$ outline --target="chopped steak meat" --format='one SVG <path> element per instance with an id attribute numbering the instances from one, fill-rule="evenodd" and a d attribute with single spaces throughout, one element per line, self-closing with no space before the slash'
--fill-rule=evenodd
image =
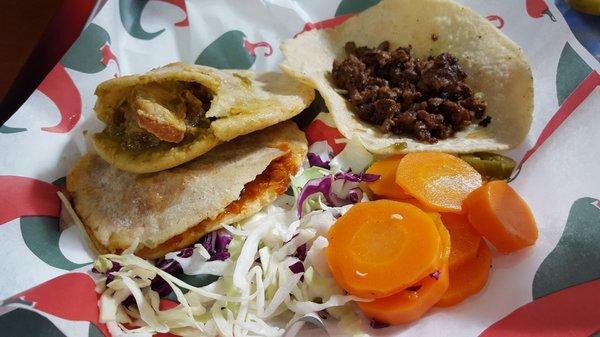
<path id="1" fill-rule="evenodd" d="M 390 50 L 390 42 L 384 41 L 377 48 L 359 47 L 353 42 L 346 43 L 345 48 L 348 57 L 344 59 L 336 59 L 333 64 L 332 77 L 337 87 L 344 90 L 346 99 L 355 106 L 355 113 L 360 119 L 380 127 L 383 132 L 411 135 L 421 141 L 432 143 L 451 137 L 458 131 L 476 122 L 486 127 L 492 120 L 486 114 L 486 103 L 481 94 L 475 93 L 465 82 L 467 76 L 453 55 L 445 53 L 423 59 L 413 57 L 410 46 Z"/>

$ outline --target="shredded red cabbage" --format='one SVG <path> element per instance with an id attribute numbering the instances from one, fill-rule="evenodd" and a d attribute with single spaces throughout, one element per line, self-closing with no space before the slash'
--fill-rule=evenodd
<path id="1" fill-rule="evenodd" d="M 430 274 L 430 277 L 434 278 L 435 280 L 439 280 L 440 275 L 440 271 L 438 270 L 437 270 L 436 271 Z"/>
<path id="2" fill-rule="evenodd" d="M 106 280 L 105 281 L 105 285 L 107 285 L 113 281 L 114 279 L 114 274 L 110 273 L 107 276 Z"/>
<path id="3" fill-rule="evenodd" d="M 222 233 L 218 231 L 213 231 L 200 239 L 199 242 L 210 253 L 210 259 L 207 261 L 213 261 L 218 260 L 223 261 L 230 257 L 230 253 L 228 251 L 228 246 L 232 239 L 230 235 L 226 233 Z M 183 268 L 177 261 L 170 259 L 166 259 L 159 262 L 156 267 L 174 276 L 176 276 L 183 273 Z M 156 276 L 151 282 L 151 289 L 158 292 L 159 296 L 162 297 L 168 296 L 172 291 L 172 289 L 166 281 L 160 276 Z M 181 250 L 176 255 L 183 258 L 188 258 L 192 256 L 194 251 L 194 247 L 188 247 Z M 116 268 L 114 264 L 112 269 Z"/>
<path id="4" fill-rule="evenodd" d="M 151 284 L 151 289 L 157 292 L 161 298 L 168 296 L 172 291 L 171 287 L 161 276 L 157 275 L 152 279 Z M 156 267 L 172 275 L 176 276 L 184 271 L 181 266 L 177 261 L 170 259 L 166 259 L 158 263 Z M 129 307 L 136 304 L 135 298 L 130 294 L 122 303 L 125 307 Z M 111 271 L 117 271 L 122 267 L 117 263 L 113 261 L 113 268 L 111 268 Z M 114 278 L 113 273 L 107 272 L 108 274 L 106 284 L 110 283 Z M 118 267 L 114 267 L 116 263 Z"/>
<path id="5" fill-rule="evenodd" d="M 194 247 L 186 247 L 179 251 L 177 254 L 178 257 L 187 258 L 191 257 L 192 256 L 194 251 Z"/>
<path id="6" fill-rule="evenodd" d="M 160 276 L 156 276 L 151 282 L 151 289 L 157 292 L 161 298 L 168 296 L 172 291 L 172 289 L 170 285 Z"/>
<path id="7" fill-rule="evenodd" d="M 314 153 L 308 153 L 307 156 L 310 167 L 315 166 L 327 169 L 330 169 L 330 161 L 326 161 L 321 158 L 318 154 Z"/>
<path id="8" fill-rule="evenodd" d="M 133 295 L 129 295 L 122 303 L 125 307 L 129 307 L 136 304 L 135 297 L 134 299 Z"/>
<path id="9" fill-rule="evenodd" d="M 304 265 L 301 260 L 289 266 L 289 269 L 295 274 L 304 273 L 305 270 Z M 303 282 L 304 280 L 304 276 L 303 274 L 300 278 L 300 282 Z"/>
<path id="10" fill-rule="evenodd" d="M 301 260 L 289 266 L 289 269 L 295 274 L 302 273 L 305 271 L 304 266 L 304 265 Z"/>
<path id="11" fill-rule="evenodd" d="M 330 169 L 330 162 L 333 157 L 333 150 L 326 141 L 319 141 L 314 143 L 309 146 L 307 156 L 310 167 L 315 166 L 327 169 Z"/>
<path id="12" fill-rule="evenodd" d="M 331 176 L 324 176 L 326 177 L 311 180 L 306 183 L 296 201 L 296 210 L 298 218 L 301 218 L 302 214 L 302 207 L 305 201 L 309 196 L 321 192 L 327 199 L 330 193 L 332 180 L 333 180 Z"/>
<path id="13" fill-rule="evenodd" d="M 107 275 L 106 276 L 105 285 L 107 285 L 113 281 L 115 277 L 112 273 L 120 270 L 122 266 L 117 262 L 111 261 L 112 265 L 110 269 L 103 273 L 99 271 L 94 267 L 90 270 L 94 273 Z"/>
<path id="14" fill-rule="evenodd" d="M 230 254 L 228 250 L 228 246 L 232 239 L 231 235 L 224 232 L 214 231 L 207 234 L 200 239 L 199 243 L 207 250 L 210 255 L 209 261 L 214 261 L 216 260 L 223 261 L 229 258 Z"/>
<path id="15" fill-rule="evenodd" d="M 217 260 L 223 261 L 230 257 L 228 246 L 232 239 L 231 235 L 217 231 L 213 231 L 200 239 L 199 242 L 209 252 L 210 256 L 209 262 Z M 156 264 L 156 267 L 174 276 L 176 276 L 183 273 L 183 269 L 180 263 L 172 259 L 164 259 Z M 151 282 L 151 289 L 157 292 L 161 298 L 168 296 L 172 291 L 171 287 L 161 276 L 157 275 Z M 117 262 L 112 261 L 112 267 L 104 273 L 107 277 L 106 284 L 109 284 L 115 278 L 112 273 L 121 270 L 121 265 Z M 192 256 L 194 251 L 194 247 L 188 247 L 180 250 L 176 255 L 183 258 L 188 258 Z M 136 303 L 134 297 L 130 295 L 122 302 L 124 306 L 128 307 Z M 96 273 L 101 273 L 93 267 L 92 271 Z M 304 268 L 302 264 L 302 273 Z"/>
<path id="16" fill-rule="evenodd" d="M 183 272 L 182 266 L 177 261 L 170 259 L 165 259 L 157 264 L 156 267 L 170 274 L 175 276 Z M 158 292 L 160 297 L 164 297 L 168 295 L 172 292 L 172 288 L 162 277 L 157 275 L 151 282 L 151 289 Z"/>
<path id="17" fill-rule="evenodd" d="M 93 267 L 91 271 L 95 273 L 101 274 L 105 274 L 106 275 L 120 270 L 122 266 L 117 262 L 111 261 L 112 265 L 110 269 L 103 273 L 99 271 L 94 267 Z"/>
<path id="18" fill-rule="evenodd" d="M 182 266 L 177 261 L 170 259 L 166 259 L 159 262 L 156 266 L 156 267 L 172 275 L 174 275 L 179 274 L 183 272 Z"/>
<path id="19" fill-rule="evenodd" d="M 350 190 L 349 193 L 348 197 L 351 202 L 351 203 L 355 203 L 359 202 L 362 198 L 363 194 L 363 191 L 359 188 L 354 188 Z"/>
<path id="20" fill-rule="evenodd" d="M 300 219 L 302 216 L 304 202 L 311 196 L 317 193 L 321 193 L 324 196 L 326 204 L 331 207 L 338 207 L 359 202 L 363 196 L 363 191 L 358 187 L 360 181 L 374 181 L 378 179 L 379 175 L 361 173 L 357 175 L 349 172 L 339 172 L 334 175 L 330 175 L 308 181 L 302 189 L 296 201 L 296 209 L 297 215 Z"/>
<path id="21" fill-rule="evenodd" d="M 293 256 L 297 258 L 301 261 L 305 261 L 307 253 L 307 247 L 306 243 L 305 243 L 297 247 L 295 254 Z"/>
<path id="22" fill-rule="evenodd" d="M 351 172 L 337 172 L 335 175 L 335 179 L 344 179 L 348 181 L 355 182 L 373 182 L 379 179 L 381 175 L 367 173 L 363 173 L 355 174 Z"/>

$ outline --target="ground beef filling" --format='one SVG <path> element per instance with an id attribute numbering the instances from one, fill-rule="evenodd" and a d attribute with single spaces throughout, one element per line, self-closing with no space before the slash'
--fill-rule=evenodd
<path id="1" fill-rule="evenodd" d="M 458 63 L 456 58 L 447 52 L 424 59 L 415 58 L 411 53 L 411 47 L 402 47 L 390 51 L 390 43 L 385 41 L 376 48 L 359 47 L 353 42 L 347 42 L 345 47 L 348 57 L 344 59 L 336 59 L 333 64 L 332 75 L 335 84 L 351 104 L 355 106 L 355 112 L 360 119 L 374 125 L 379 126 L 382 131 L 412 136 L 418 140 L 434 144 L 440 139 L 446 139 L 475 122 L 486 127 L 492 120 L 486 114 L 486 103 L 480 94 L 476 94 L 465 82 L 467 76 Z"/>
<path id="2" fill-rule="evenodd" d="M 205 115 L 210 106 L 212 96 L 202 84 L 172 81 L 173 82 L 154 83 L 139 85 L 132 88 L 130 92 L 116 110 L 114 123 L 109 131 L 120 138 L 122 147 L 128 150 L 139 151 L 154 147 L 164 143 L 175 145 L 195 139 L 200 130 L 209 128 L 211 122 Z"/>

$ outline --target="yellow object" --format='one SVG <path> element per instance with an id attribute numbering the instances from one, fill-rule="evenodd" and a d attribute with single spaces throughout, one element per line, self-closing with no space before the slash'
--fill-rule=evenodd
<path id="1" fill-rule="evenodd" d="M 568 4 L 574 9 L 581 12 L 594 15 L 600 15 L 600 0 L 568 0 Z"/>

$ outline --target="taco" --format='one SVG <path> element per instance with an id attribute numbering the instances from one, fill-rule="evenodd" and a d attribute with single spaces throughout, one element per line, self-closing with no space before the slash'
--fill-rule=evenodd
<path id="1" fill-rule="evenodd" d="M 340 132 L 347 138 L 357 138 L 372 153 L 389 154 L 419 151 L 439 151 L 457 153 L 503 150 L 515 147 L 523 141 L 529 131 L 533 115 L 533 82 L 531 69 L 521 49 L 489 22 L 470 9 L 448 0 L 386 0 L 331 29 L 309 31 L 283 43 L 281 49 L 286 59 L 280 65 L 284 71 L 320 92 Z"/>
<path id="2" fill-rule="evenodd" d="M 300 167 L 307 151 L 306 138 L 293 122 L 288 121 L 222 144 L 200 157 L 172 169 L 150 174 L 138 175 L 117 169 L 96 155 L 90 154 L 83 156 L 67 175 L 67 191 L 72 204 L 96 250 L 101 253 L 119 253 L 137 242 L 136 255 L 146 258 L 156 258 L 168 253 L 191 245 L 205 234 L 222 226 L 239 221 L 257 212 L 287 190 L 291 177 Z"/>
<path id="3" fill-rule="evenodd" d="M 149 173 L 171 168 L 200 156 L 219 144 L 291 118 L 307 107 L 314 98 L 314 90 L 283 74 L 273 73 L 256 74 L 240 70 L 220 70 L 203 66 L 173 63 L 141 75 L 126 76 L 109 80 L 99 85 L 95 92 L 98 97 L 95 108 L 98 118 L 106 124 L 106 128 L 93 136 L 94 147 L 102 158 L 119 169 L 136 173 Z"/>

